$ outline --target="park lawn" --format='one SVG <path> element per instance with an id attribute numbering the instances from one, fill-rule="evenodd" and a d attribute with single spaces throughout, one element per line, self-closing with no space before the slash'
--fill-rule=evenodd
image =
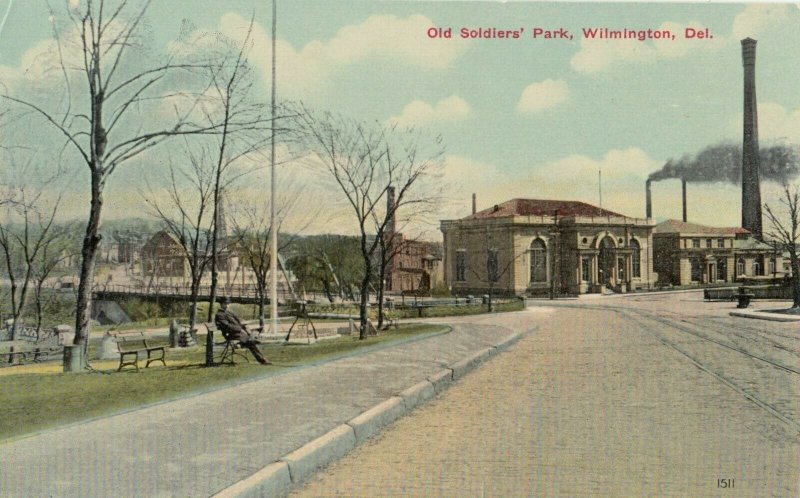
<path id="1" fill-rule="evenodd" d="M 168 350 L 166 368 L 155 363 L 148 369 L 116 371 L 118 360 L 94 360 L 91 365 L 97 372 L 82 374 L 63 374 L 60 363 L 35 364 L 1 369 L 2 399 L 0 406 L 0 441 L 101 416 L 105 416 L 150 404 L 208 391 L 254 378 L 281 373 L 291 368 L 344 356 L 365 348 L 383 346 L 406 339 L 445 332 L 450 329 L 441 325 L 407 324 L 361 341 L 354 337 L 342 337 L 327 339 L 311 344 L 262 344 L 261 349 L 274 365 L 262 366 L 251 359 L 249 364 L 238 358 L 235 366 L 225 365 L 212 368 L 203 367 L 204 350 L 201 346 L 186 350 Z"/>

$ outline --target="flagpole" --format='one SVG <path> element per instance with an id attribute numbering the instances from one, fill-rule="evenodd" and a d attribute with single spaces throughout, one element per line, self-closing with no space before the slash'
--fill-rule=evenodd
<path id="1" fill-rule="evenodd" d="M 272 0 L 272 58 L 271 115 L 272 121 L 270 167 L 270 225 L 271 239 L 270 264 L 271 286 L 270 305 L 271 327 L 273 335 L 278 333 L 278 313 L 277 278 L 278 227 L 275 218 L 276 174 L 275 141 L 276 93 L 276 6 L 277 0 Z"/>

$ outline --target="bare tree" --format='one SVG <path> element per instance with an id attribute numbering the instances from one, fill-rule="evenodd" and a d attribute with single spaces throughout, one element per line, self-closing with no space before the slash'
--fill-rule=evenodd
<path id="1" fill-rule="evenodd" d="M 233 219 L 234 235 L 240 255 L 255 277 L 256 291 L 259 302 L 259 326 L 265 331 L 266 305 L 270 282 L 268 278 L 271 270 L 271 260 L 272 246 L 271 242 L 272 230 L 270 213 L 268 209 L 269 200 L 260 195 L 257 199 L 240 199 L 236 206 L 236 215 Z M 278 231 L 282 234 L 282 228 L 289 224 L 293 225 L 292 233 L 287 235 L 280 240 L 278 250 L 279 254 L 296 241 L 297 237 L 320 215 L 320 208 L 308 207 L 314 204 L 301 182 L 291 178 L 283 180 L 280 193 L 275 201 L 276 210 L 275 217 Z"/>
<path id="2" fill-rule="evenodd" d="M 212 162 L 208 161 L 207 151 L 193 152 L 189 144 L 186 144 L 186 153 L 189 164 L 188 168 L 177 168 L 170 163 L 166 201 L 161 199 L 158 192 L 148 185 L 149 195 L 145 198 L 152 211 L 165 225 L 167 230 L 178 241 L 189 266 L 190 292 L 190 304 L 188 320 L 190 332 L 194 333 L 196 326 L 199 291 L 205 269 L 211 259 L 210 243 L 213 220 L 210 213 L 213 202 L 214 168 Z M 188 183 L 188 189 L 182 189 L 183 183 Z"/>
<path id="3" fill-rule="evenodd" d="M 101 240 L 100 230 L 104 189 L 109 179 L 119 167 L 169 139 L 188 134 L 216 133 L 222 128 L 218 122 L 198 124 L 192 120 L 197 100 L 181 111 L 175 105 L 175 114 L 167 124 L 152 123 L 152 106 L 176 96 L 163 89 L 176 72 L 213 67 L 208 61 L 181 63 L 171 58 L 164 63 L 136 69 L 136 54 L 146 54 L 139 34 L 150 0 L 145 0 L 138 9 L 129 0 L 86 0 L 74 7 L 65 2 L 67 18 L 72 32 L 61 33 L 54 29 L 59 53 L 59 66 L 63 73 L 67 96 L 66 105 L 49 110 L 39 101 L 2 94 L 3 98 L 31 110 L 59 132 L 89 170 L 91 202 L 81 252 L 81 263 L 76 308 L 76 332 L 74 345 L 82 346 L 78 362 L 65 362 L 65 368 L 83 368 L 87 363 L 85 355 L 90 331 L 92 291 L 97 253 Z M 76 44 L 80 60 L 74 67 L 63 55 L 62 46 Z M 73 96 L 81 94 L 85 98 L 86 110 L 74 105 Z M 141 58 L 152 60 L 152 53 Z"/>
<path id="4" fill-rule="evenodd" d="M 40 294 L 37 290 L 37 275 L 42 273 L 44 263 L 47 267 L 47 254 L 64 235 L 63 230 L 59 230 L 54 221 L 60 202 L 59 197 L 46 208 L 48 203 L 43 202 L 44 188 L 32 188 L 27 185 L 4 185 L 4 190 L 9 189 L 15 191 L 14 197 L 6 204 L 5 221 L 0 226 L 0 249 L 2 253 L 4 268 L 10 284 L 10 302 L 12 315 L 11 319 L 10 340 L 16 339 L 21 319 L 29 302 L 31 287 L 34 286 L 34 298 L 38 305 Z"/>
<path id="5" fill-rule="evenodd" d="M 784 208 L 778 212 L 765 203 L 765 209 L 771 228 L 766 235 L 774 240 L 789 253 L 792 273 L 791 280 L 793 301 L 792 308 L 800 312 L 800 258 L 798 254 L 798 237 L 800 237 L 800 188 L 796 185 L 790 186 L 786 183 L 783 187 L 783 197 L 779 200 Z"/>
<path id="6" fill-rule="evenodd" d="M 440 163 L 443 153 L 440 137 L 435 137 L 428 146 L 425 139 L 413 130 L 401 130 L 392 125 L 368 124 L 343 118 L 329 113 L 317 114 L 300 104 L 297 120 L 306 145 L 332 182 L 336 185 L 350 207 L 360 236 L 360 250 L 363 261 L 364 273 L 360 288 L 360 339 L 365 338 L 367 332 L 369 287 L 375 275 L 375 257 L 384 233 L 395 211 L 402 208 L 413 210 L 425 206 L 429 200 L 421 187 Z M 396 196 L 392 206 L 388 206 L 386 200 L 388 192 L 393 188 Z"/>

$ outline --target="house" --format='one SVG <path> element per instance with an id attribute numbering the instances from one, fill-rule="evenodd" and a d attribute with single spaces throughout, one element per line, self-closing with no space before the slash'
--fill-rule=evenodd
<path id="1" fill-rule="evenodd" d="M 630 291 L 652 287 L 655 281 L 653 269 L 652 232 L 654 225 L 649 219 L 633 218 L 579 201 L 524 199 L 513 199 L 476 213 L 461 219 L 441 221 L 440 228 L 444 235 L 444 280 L 453 293 L 462 295 L 492 293 L 509 295 L 576 294 Z"/>

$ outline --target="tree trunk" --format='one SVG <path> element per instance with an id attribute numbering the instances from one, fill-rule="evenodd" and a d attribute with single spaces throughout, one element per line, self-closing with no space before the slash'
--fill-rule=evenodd
<path id="1" fill-rule="evenodd" d="M 382 263 L 379 272 L 379 278 L 377 294 L 377 330 L 381 330 L 383 326 L 383 322 L 384 318 L 383 314 L 384 312 L 384 283 L 386 271 L 386 265 Z"/>
<path id="2" fill-rule="evenodd" d="M 92 296 L 96 257 L 101 238 L 99 231 L 103 201 L 102 194 L 101 175 L 96 167 L 92 170 L 91 191 L 92 197 L 89 218 L 82 246 L 82 257 L 76 306 L 76 322 L 74 344 L 83 348 L 84 353 L 79 364 L 64 364 L 65 371 L 73 371 L 76 367 L 82 370 L 87 366 L 86 353 L 88 346 L 90 331 Z"/>
<path id="3" fill-rule="evenodd" d="M 368 312 L 368 289 L 370 272 L 365 272 L 365 277 L 361 284 L 361 292 L 359 308 L 360 318 L 360 324 L 359 339 L 364 340 L 367 334 Z"/>
<path id="4" fill-rule="evenodd" d="M 791 259 L 792 272 L 793 300 L 793 308 L 800 308 L 800 260 L 797 254 L 790 255 Z"/>

